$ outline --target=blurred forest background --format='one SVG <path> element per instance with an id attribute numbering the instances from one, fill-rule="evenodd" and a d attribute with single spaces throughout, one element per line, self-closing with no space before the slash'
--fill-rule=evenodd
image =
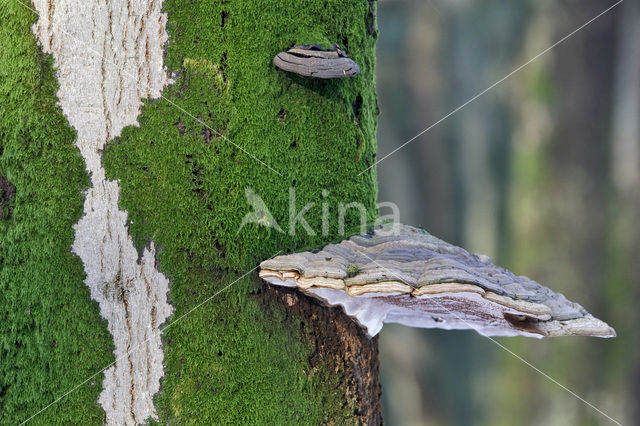
<path id="1" fill-rule="evenodd" d="M 628 0 L 607 13 L 378 165 L 380 200 L 398 203 L 403 223 L 421 226 L 442 239 L 491 256 L 497 263 L 559 291 L 617 329 L 617 339 L 578 338 L 542 339 L 502 338 L 498 341 L 623 424 L 640 424 L 640 333 L 638 325 L 640 262 L 640 2 Z M 610 6 L 615 1 L 589 0 L 576 1 L 382 0 L 378 2 L 379 35 L 377 77 L 380 111 L 378 141 L 379 159 Z M 419 330 L 386 325 L 380 339 L 385 421 L 391 425 L 588 425 L 613 424 L 609 420 L 490 341 L 471 331 Z"/>

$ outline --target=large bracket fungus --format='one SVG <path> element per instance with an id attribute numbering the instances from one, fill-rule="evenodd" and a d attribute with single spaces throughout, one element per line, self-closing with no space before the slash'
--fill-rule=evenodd
<path id="1" fill-rule="evenodd" d="M 369 235 L 353 236 L 337 244 L 330 244 L 315 252 L 304 252 L 274 257 L 261 263 L 260 277 L 273 284 L 297 288 L 331 306 L 341 306 L 345 312 L 365 328 L 370 336 L 375 336 L 386 322 L 403 324 L 412 327 L 454 329 L 473 329 L 485 336 L 511 336 L 520 335 L 532 337 L 575 335 L 614 337 L 616 332 L 605 323 L 589 314 L 582 306 L 524 276 L 518 276 L 492 263 L 488 256 L 474 254 L 436 238 L 421 229 L 399 224 L 387 224 L 378 227 Z"/>

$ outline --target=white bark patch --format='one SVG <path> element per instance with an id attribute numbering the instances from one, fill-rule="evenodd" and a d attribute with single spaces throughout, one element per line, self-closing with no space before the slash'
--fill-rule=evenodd
<path id="1" fill-rule="evenodd" d="M 163 66 L 163 45 L 166 41 L 166 15 L 161 12 L 162 0 L 35 0 L 34 4 L 40 16 L 32 29 L 45 52 L 53 55 L 60 87 L 58 94 L 62 110 L 77 133 L 77 143 L 91 177 L 91 188 L 87 191 L 83 217 L 75 226 L 75 239 L 72 250 L 82 259 L 91 296 L 99 303 L 101 315 L 106 319 L 115 344 L 116 364 L 105 371 L 104 387 L 98 401 L 105 410 L 107 424 L 136 424 L 156 416 L 152 398 L 159 389 L 163 368 L 160 326 L 173 311 L 167 301 L 168 281 L 156 268 L 154 244 L 139 257 L 126 228 L 127 213 L 118 209 L 119 187 L 117 182 L 107 180 L 101 162 L 101 152 L 107 142 L 118 135 L 125 126 L 136 125 L 142 97 L 158 98 L 168 79 Z"/>

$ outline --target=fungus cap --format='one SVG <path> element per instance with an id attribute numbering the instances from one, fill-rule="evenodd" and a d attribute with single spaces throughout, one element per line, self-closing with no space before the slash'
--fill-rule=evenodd
<path id="1" fill-rule="evenodd" d="M 582 306 L 524 276 L 518 276 L 492 263 L 488 256 L 470 253 L 461 248 L 445 242 L 420 229 L 400 224 L 387 224 L 377 227 L 371 234 L 353 236 L 337 244 L 329 244 L 316 252 L 304 252 L 274 257 L 261 263 L 259 276 L 271 284 L 297 288 L 331 306 L 340 306 L 372 336 L 377 334 L 385 322 L 393 322 L 419 328 L 473 329 L 484 336 L 510 336 L 521 335 L 540 338 L 545 336 L 584 335 L 602 337 L 615 337 L 615 331 L 605 323 L 589 314 Z"/>
<path id="2" fill-rule="evenodd" d="M 360 73 L 358 65 L 344 53 L 341 49 L 336 46 L 332 49 L 326 50 L 317 45 L 297 45 L 285 52 L 278 53 L 273 60 L 275 66 L 280 69 L 307 77 L 312 77 L 324 79 L 330 79 L 352 77 Z"/>

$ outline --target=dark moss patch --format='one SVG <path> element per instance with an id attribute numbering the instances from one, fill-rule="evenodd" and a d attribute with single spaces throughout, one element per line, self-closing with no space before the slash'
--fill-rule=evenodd
<path id="1" fill-rule="evenodd" d="M 220 25 L 223 29 L 229 16 L 229 13 L 223 10 L 221 13 L 221 21 Z"/>
<path id="2" fill-rule="evenodd" d="M 84 275 L 81 261 L 70 252 L 74 236 L 72 227 L 82 215 L 83 191 L 89 183 L 82 159 L 73 144 L 76 136 L 56 104 L 56 84 L 51 58 L 39 52 L 30 28 L 37 17 L 18 2 L 5 2 L 0 9 L 0 145 L 0 185 L 2 212 L 0 223 L 0 424 L 18 424 L 27 419 L 104 367 L 112 361 L 112 343 L 105 323 L 101 321 L 97 305 L 91 301 L 88 288 L 83 283 Z M 53 424 L 102 423 L 105 414 L 95 402 L 101 390 L 102 375 L 98 375 L 35 418 L 35 424 Z"/>
<path id="3" fill-rule="evenodd" d="M 9 219 L 12 215 L 13 205 L 13 201 L 15 197 L 15 187 L 5 176 L 0 176 L 0 220 L 4 220 Z"/>
<path id="4" fill-rule="evenodd" d="M 171 298 L 177 318 L 227 286 L 232 285 L 165 332 L 166 372 L 157 404 L 163 422 L 282 424 L 358 423 L 358 402 L 345 397 L 352 389 L 345 379 L 327 380 L 334 365 L 316 354 L 317 341 L 308 337 L 319 325 L 305 316 L 289 314 L 279 299 L 256 297 L 263 289 L 254 274 L 235 282 L 264 259 L 280 251 L 288 252 L 342 239 L 338 232 L 338 204 L 358 201 L 365 206 L 369 221 L 377 217 L 375 175 L 358 173 L 370 165 L 375 153 L 376 102 L 374 84 L 374 42 L 366 29 L 372 13 L 368 1 L 325 1 L 185 2 L 165 1 L 171 42 L 167 48 L 166 62 L 177 81 L 163 95 L 203 121 L 205 127 L 164 100 L 146 101 L 138 127 L 129 127 L 105 149 L 104 163 L 109 177 L 121 181 L 121 206 L 128 211 L 133 240 L 139 247 L 151 239 L 159 245 L 159 268 L 171 278 Z M 340 44 L 361 67 L 361 76 L 337 81 L 320 81 L 291 75 L 274 69 L 271 58 L 294 44 Z M 284 233 L 252 222 L 240 228 L 244 215 L 252 211 L 244 193 L 248 187 L 263 200 Z M 308 235 L 299 223 L 293 235 L 288 235 L 289 197 L 292 181 L 295 188 L 297 213 L 308 203 L 315 203 L 304 217 L 316 234 Z M 359 215 L 356 209 L 348 209 L 345 229 L 348 234 L 359 231 Z M 323 233 L 322 203 L 329 207 L 328 232 Z M 260 164 L 243 150 L 280 172 L 281 176 Z M 213 137 L 206 129 L 216 129 L 223 136 Z M 356 121 L 352 105 L 358 108 Z"/>

